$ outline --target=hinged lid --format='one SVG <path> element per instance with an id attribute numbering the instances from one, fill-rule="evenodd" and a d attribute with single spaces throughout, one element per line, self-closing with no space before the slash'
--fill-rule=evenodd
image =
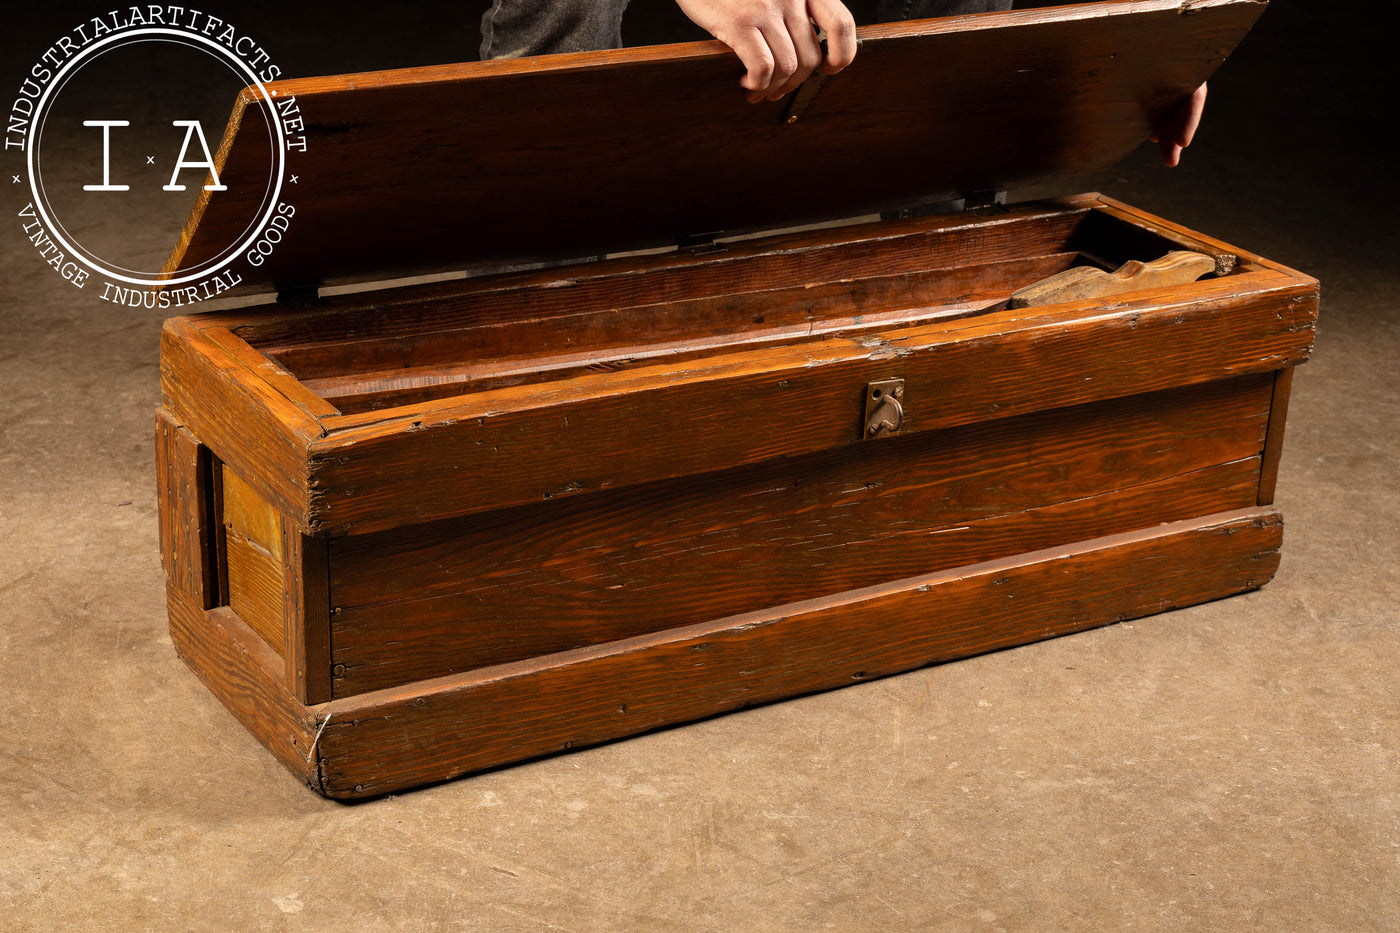
<path id="1" fill-rule="evenodd" d="M 739 231 L 840 217 L 1099 169 L 1141 144 L 1153 124 L 1206 79 L 1234 48 L 1266 5 L 1258 0 L 1131 0 L 862 28 L 860 52 L 849 69 L 799 90 L 797 99 L 749 106 L 737 88 L 740 64 L 721 43 L 707 42 L 284 81 L 267 85 L 291 139 L 304 134 L 305 150 L 289 152 L 290 179 L 276 198 L 296 211 L 266 261 L 243 272 L 244 287 L 311 285 L 497 263 L 667 245 L 704 231 Z M 205 193 L 166 268 L 189 270 L 229 247 L 270 204 L 270 117 L 253 89 L 241 94 L 218 156 L 223 192 Z"/>

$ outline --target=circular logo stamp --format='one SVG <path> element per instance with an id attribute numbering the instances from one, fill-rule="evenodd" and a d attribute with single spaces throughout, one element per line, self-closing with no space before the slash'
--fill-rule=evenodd
<path id="1" fill-rule="evenodd" d="M 256 39 L 215 15 L 185 7 L 152 4 L 115 10 L 80 23 L 50 44 L 25 76 L 7 115 L 3 151 L 11 187 L 24 185 L 18 221 L 39 258 L 75 287 L 127 307 L 175 308 L 222 294 L 242 283 L 247 266 L 263 265 L 290 228 L 296 210 L 285 194 L 296 182 L 294 160 L 307 146 L 296 98 L 268 86 L 282 73 Z M 201 228 L 197 253 L 188 249 L 196 227 L 212 216 L 218 220 Z M 237 165 L 227 160 L 236 135 Z"/>

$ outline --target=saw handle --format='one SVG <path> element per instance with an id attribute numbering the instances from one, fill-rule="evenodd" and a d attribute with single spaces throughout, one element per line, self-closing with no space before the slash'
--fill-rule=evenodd
<path id="1" fill-rule="evenodd" d="M 1188 284 L 1217 269 L 1214 257 L 1190 251 L 1173 251 L 1158 259 L 1147 263 L 1130 260 L 1111 273 L 1088 266 L 1071 268 L 1013 292 L 1008 306 L 1014 309 L 1111 296 L 1133 291 Z"/>

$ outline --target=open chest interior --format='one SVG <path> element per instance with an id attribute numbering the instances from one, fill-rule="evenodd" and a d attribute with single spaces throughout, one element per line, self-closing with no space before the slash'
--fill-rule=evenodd
<path id="1" fill-rule="evenodd" d="M 840 337 L 851 338 L 999 310 L 1013 291 L 1074 266 L 1090 265 L 1112 271 L 1131 259 L 1146 262 L 1183 247 L 1214 253 L 1219 273 L 1246 272 L 1256 267 L 1198 241 L 1183 242 L 1101 210 L 1088 198 L 898 223 L 877 223 L 724 244 L 643 261 L 615 260 L 484 281 L 455 281 L 326 299 L 319 310 L 290 317 L 272 308 L 267 321 L 242 324 L 232 331 L 344 415 L 356 415 L 486 390 L 699 359 L 717 354 Z"/>

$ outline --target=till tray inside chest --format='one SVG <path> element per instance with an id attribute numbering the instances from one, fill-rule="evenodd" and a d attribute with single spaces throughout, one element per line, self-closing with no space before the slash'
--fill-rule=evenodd
<path id="1" fill-rule="evenodd" d="M 988 313 L 1017 289 L 1079 264 L 1114 268 L 1131 259 L 1147 261 L 1186 247 L 1214 254 L 1220 271 L 1250 271 L 1233 256 L 1198 241 L 1181 242 L 1112 214 L 1090 197 L 913 222 L 872 224 L 728 244 L 722 243 L 642 262 L 614 261 L 472 284 L 454 283 L 329 299 L 319 311 L 242 325 L 234 333 L 344 415 L 356 415 L 510 386 L 533 385 L 595 374 L 690 363 L 729 353 L 839 338 L 860 340 L 890 330 Z"/>

